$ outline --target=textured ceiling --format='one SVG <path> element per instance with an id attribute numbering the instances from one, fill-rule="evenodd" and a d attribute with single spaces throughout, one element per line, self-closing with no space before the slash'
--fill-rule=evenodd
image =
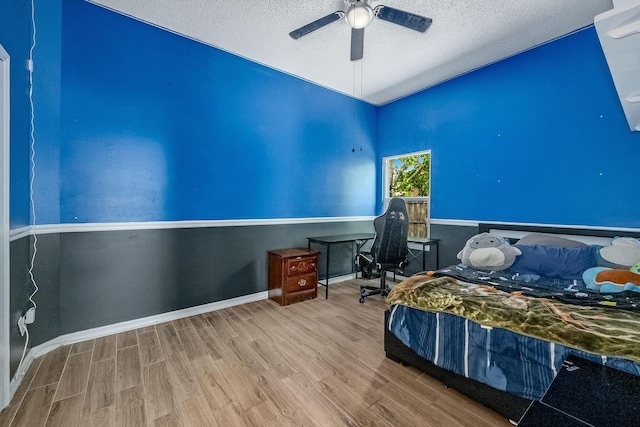
<path id="1" fill-rule="evenodd" d="M 432 18 L 434 22 L 424 34 L 376 18 L 365 30 L 364 57 L 361 61 L 349 61 L 351 29 L 344 20 L 337 21 L 296 40 L 289 38 L 289 32 L 330 13 L 347 8 L 343 0 L 320 0 L 312 1 L 290 0 L 255 1 L 203 0 L 86 0 L 126 15 L 188 37 L 237 55 L 377 105 L 381 105 L 507 57 L 592 24 L 596 15 L 612 8 L 612 0 L 393 0 L 371 1 L 371 6 L 384 5 Z"/>

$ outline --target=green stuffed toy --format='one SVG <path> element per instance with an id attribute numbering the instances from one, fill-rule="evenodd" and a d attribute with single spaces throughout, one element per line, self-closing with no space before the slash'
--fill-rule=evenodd
<path id="1" fill-rule="evenodd" d="M 489 271 L 499 271 L 508 269 L 515 261 L 517 256 L 523 254 L 519 249 L 512 246 L 502 237 L 488 233 L 481 233 L 470 238 L 466 243 L 464 248 L 457 254 L 457 258 L 464 264 L 477 269 Z"/>

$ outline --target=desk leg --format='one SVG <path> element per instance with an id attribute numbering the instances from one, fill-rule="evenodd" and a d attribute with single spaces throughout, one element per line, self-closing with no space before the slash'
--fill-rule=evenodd
<path id="1" fill-rule="evenodd" d="M 357 268 L 355 264 L 355 260 L 358 259 L 359 251 L 358 241 L 354 241 L 353 243 L 352 241 L 351 254 L 352 258 L 353 256 L 353 245 L 355 242 L 356 248 L 356 258 L 355 258 L 353 263 L 352 264 L 352 272 L 353 274 L 355 270 L 355 279 L 357 279 L 357 272 L 358 274 Z"/>
<path id="2" fill-rule="evenodd" d="M 361 241 L 357 240 L 354 242 L 356 245 L 356 256 L 354 261 L 352 264 L 352 272 L 353 272 L 355 268 L 355 279 L 357 279 L 358 278 L 357 273 L 358 273 L 357 268 L 355 262 L 355 260 L 360 260 L 360 258 L 361 248 L 366 244 L 367 240 Z M 353 246 L 352 248 L 352 256 L 353 254 Z"/>
<path id="3" fill-rule="evenodd" d="M 329 272 L 330 248 L 331 244 L 328 244 L 326 253 L 327 253 L 326 266 L 326 274 L 325 281 L 326 279 L 325 292 L 325 299 L 328 299 L 329 278 Z"/>

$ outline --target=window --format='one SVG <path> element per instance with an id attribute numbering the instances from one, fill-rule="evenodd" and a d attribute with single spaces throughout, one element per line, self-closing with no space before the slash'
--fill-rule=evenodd
<path id="1" fill-rule="evenodd" d="M 429 237 L 430 180 L 430 165 L 431 155 L 430 151 L 419 152 L 391 157 L 387 157 L 383 159 L 384 180 L 383 184 L 384 192 L 384 207 L 388 205 L 390 198 L 397 197 L 403 198 L 406 202 L 410 220 L 409 237 Z"/>

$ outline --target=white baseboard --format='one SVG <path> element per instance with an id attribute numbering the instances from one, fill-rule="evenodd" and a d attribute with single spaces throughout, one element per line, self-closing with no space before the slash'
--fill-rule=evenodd
<path id="1" fill-rule="evenodd" d="M 348 280 L 352 280 L 355 279 L 355 273 L 350 273 L 348 274 L 329 278 L 329 285 L 341 282 Z M 323 285 L 326 284 L 326 279 L 319 279 L 319 285 Z M 320 289 L 317 291 L 320 292 Z"/>
<path id="2" fill-rule="evenodd" d="M 59 347 L 102 337 L 145 327 L 218 310 L 261 300 L 268 299 L 268 291 L 256 293 L 226 300 L 211 303 L 132 320 L 62 335 L 30 349 L 19 369 L 11 380 L 10 387 L 10 399 L 12 398 L 29 368 L 33 360 Z"/>

